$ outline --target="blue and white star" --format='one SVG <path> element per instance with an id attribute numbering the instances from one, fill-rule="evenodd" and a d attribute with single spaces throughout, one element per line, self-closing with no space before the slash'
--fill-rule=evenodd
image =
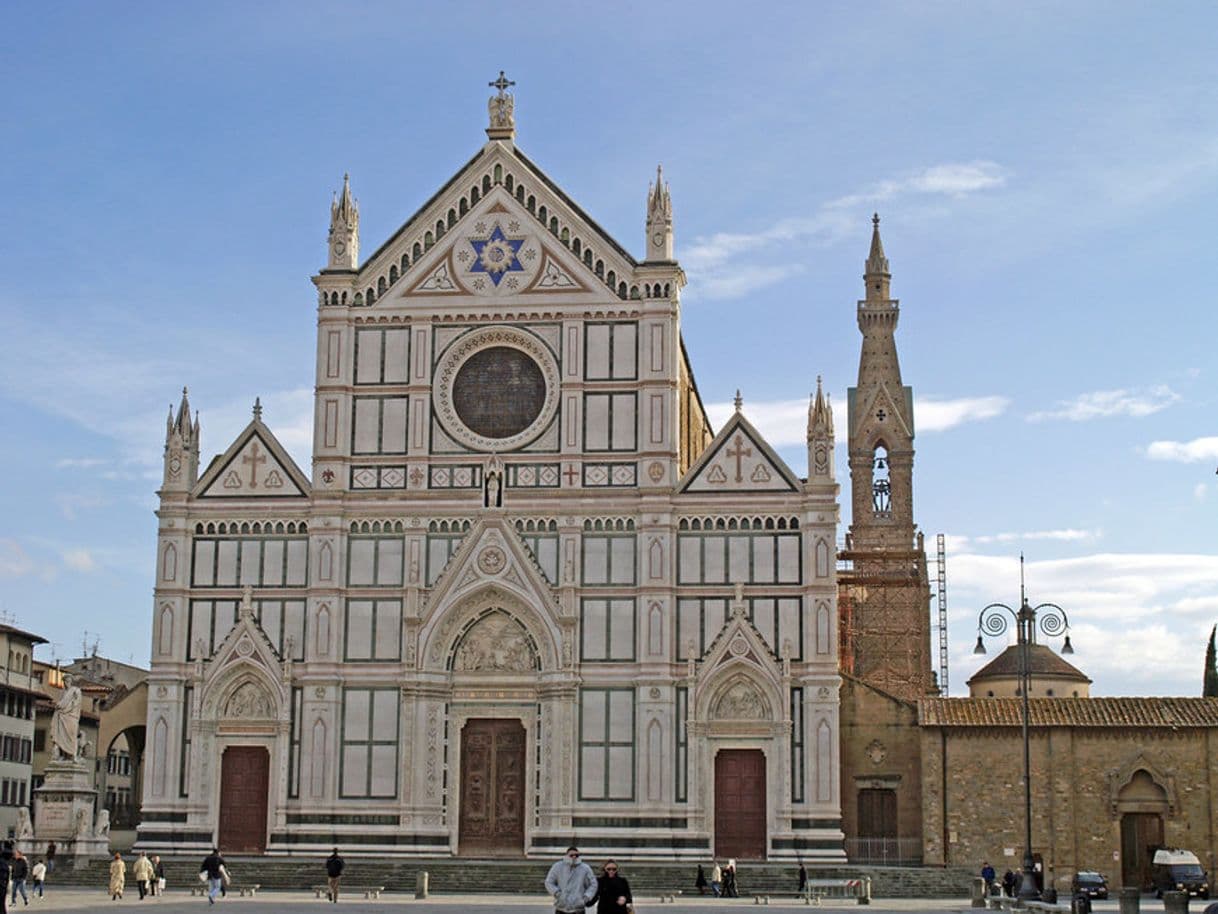
<path id="1" fill-rule="evenodd" d="M 524 270 L 516 254 L 526 239 L 522 238 L 507 238 L 497 223 L 489 237 L 483 240 L 469 240 L 477 256 L 474 263 L 470 268 L 471 273 L 486 273 L 497 287 L 505 273 Z"/>

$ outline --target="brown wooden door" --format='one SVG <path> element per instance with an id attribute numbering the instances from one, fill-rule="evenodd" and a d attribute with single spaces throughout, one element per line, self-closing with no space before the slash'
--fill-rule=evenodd
<path id="1" fill-rule="evenodd" d="M 759 750 L 720 750 L 716 757 L 715 768 L 715 854 L 717 858 L 764 859 L 766 855 L 766 779 L 764 754 Z"/>
<path id="2" fill-rule="evenodd" d="M 261 854 L 265 852 L 267 833 L 267 810 L 269 786 L 269 754 L 265 748 L 254 746 L 230 746 L 223 751 L 220 783 L 219 846 L 223 853 Z"/>
<path id="3" fill-rule="evenodd" d="M 524 727 L 518 720 L 473 719 L 468 721 L 462 731 L 461 752 L 461 797 L 458 851 L 462 854 L 519 856 L 523 853 L 524 839 L 525 765 L 526 740 Z"/>
<path id="4" fill-rule="evenodd" d="M 1163 822 L 1161 816 L 1155 813 L 1125 813 L 1121 820 L 1121 847 L 1122 887 L 1137 887 L 1148 889 L 1152 887 L 1151 866 L 1154 851 L 1163 845 Z"/>

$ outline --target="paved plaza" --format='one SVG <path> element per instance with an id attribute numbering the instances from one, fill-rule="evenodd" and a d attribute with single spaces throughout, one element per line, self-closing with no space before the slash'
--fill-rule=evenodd
<path id="1" fill-rule="evenodd" d="M 366 913 L 397 911 L 407 908 L 420 914 L 448 914 L 455 910 L 487 913 L 506 910 L 543 914 L 554 910 L 544 895 L 517 895 L 500 898 L 484 895 L 445 895 L 417 901 L 411 894 L 385 895 L 380 900 L 366 900 L 361 897 L 343 898 L 339 904 L 356 907 Z M 48 892 L 44 900 L 31 900 L 30 909 L 60 911 L 139 908 L 155 909 L 165 914 L 193 911 L 197 913 L 207 907 L 206 899 L 190 895 L 184 891 L 169 891 L 164 896 L 140 901 L 133 888 L 120 901 L 112 901 L 103 890 L 91 891 L 72 888 Z M 637 897 L 635 907 L 637 912 L 665 912 L 669 914 L 705 914 L 710 911 L 729 912 L 762 911 L 766 906 L 757 906 L 750 897 L 730 900 L 707 897 L 679 897 L 675 904 L 661 903 L 654 897 Z M 331 906 L 328 901 L 316 899 L 311 892 L 265 892 L 254 898 L 233 897 L 219 900 L 218 907 L 272 914 Z M 925 912 L 968 912 L 972 910 L 965 899 L 876 899 L 866 910 L 874 914 L 921 914 Z M 827 902 L 819 909 L 788 898 L 772 900 L 767 908 L 792 911 L 859 912 L 859 905 Z M 1109 900 L 1094 903 L 1095 914 L 1111 914 L 1119 909 L 1117 901 Z M 1155 914 L 1163 910 L 1162 902 L 1145 897 L 1141 910 Z"/>

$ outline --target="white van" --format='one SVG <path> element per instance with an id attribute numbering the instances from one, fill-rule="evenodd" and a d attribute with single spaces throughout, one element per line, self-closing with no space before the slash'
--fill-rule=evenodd
<path id="1" fill-rule="evenodd" d="M 1155 852 L 1152 862 L 1152 882 L 1158 898 L 1166 891 L 1179 891 L 1205 899 L 1209 898 L 1209 889 L 1207 876 L 1195 854 L 1186 850 L 1162 848 Z"/>

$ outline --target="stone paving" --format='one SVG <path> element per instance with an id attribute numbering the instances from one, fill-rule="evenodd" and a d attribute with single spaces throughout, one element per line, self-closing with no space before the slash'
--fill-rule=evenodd
<path id="1" fill-rule="evenodd" d="M 967 914 L 972 910 L 965 899 L 875 899 L 869 907 L 826 901 L 822 907 L 809 906 L 790 898 L 772 900 L 768 906 L 755 904 L 752 898 L 726 899 L 680 896 L 675 903 L 662 903 L 655 896 L 636 898 L 635 909 L 641 914 L 706 914 L 711 911 L 740 913 L 777 909 L 860 914 L 861 910 L 874 914 Z M 499 911 L 544 914 L 553 910 L 546 895 L 516 895 L 499 898 L 483 895 L 442 895 L 419 901 L 409 894 L 388 894 L 377 900 L 367 900 L 359 896 L 343 897 L 338 904 L 355 907 L 366 914 L 401 911 L 405 908 L 420 914 L 452 914 L 457 910 L 487 914 Z M 45 899 L 31 898 L 29 914 L 45 911 L 154 909 L 163 914 L 199 914 L 208 907 L 206 899 L 172 890 L 160 897 L 141 900 L 132 886 L 119 901 L 112 901 L 104 890 L 48 889 Z M 239 914 L 242 909 L 251 914 L 277 914 L 332 906 L 328 901 L 316 899 L 311 892 L 264 892 L 253 898 L 233 896 L 219 900 L 215 909 L 230 908 L 229 914 Z M 1116 900 L 1094 903 L 1095 914 L 1112 914 L 1119 909 Z M 1144 898 L 1141 911 L 1156 914 L 1163 910 L 1162 902 Z M 16 906 L 9 905 L 10 912 L 26 910 L 19 899 Z"/>

